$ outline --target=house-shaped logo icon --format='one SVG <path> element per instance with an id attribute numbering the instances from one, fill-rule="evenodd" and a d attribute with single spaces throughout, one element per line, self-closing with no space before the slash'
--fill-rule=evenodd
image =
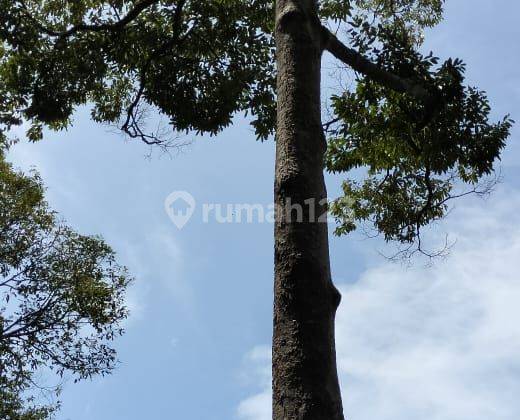
<path id="1" fill-rule="evenodd" d="M 195 208 L 195 200 L 192 195 L 184 191 L 176 191 L 168 196 L 165 201 L 165 211 L 178 229 L 182 229 L 187 223 L 193 215 Z"/>

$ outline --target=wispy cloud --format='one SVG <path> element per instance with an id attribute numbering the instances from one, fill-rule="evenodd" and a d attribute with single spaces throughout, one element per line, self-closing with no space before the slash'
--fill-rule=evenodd
<path id="1" fill-rule="evenodd" d="M 250 397 L 241 402 L 237 409 L 237 415 L 239 419 L 246 420 L 267 420 L 271 419 L 271 370 L 270 366 L 271 358 L 271 348 L 267 346 L 257 346 L 250 351 L 246 356 L 244 361 L 246 368 L 244 372 L 244 376 L 247 382 L 256 382 L 263 391 Z"/>
<path id="2" fill-rule="evenodd" d="M 520 403 L 516 397 L 520 391 L 520 294 L 520 192 L 504 191 L 485 204 L 471 205 L 458 209 L 456 217 L 446 226 L 458 240 L 448 260 L 435 263 L 434 268 L 419 268 L 407 269 L 399 265 L 383 262 L 376 268 L 368 270 L 353 285 L 341 285 L 343 300 L 337 319 L 338 362 L 347 418 L 358 420 L 402 420 L 413 419 L 434 420 L 487 419 L 516 420 L 520 414 Z M 264 382 L 259 385 L 262 392 L 242 402 L 238 412 L 240 418 L 248 420 L 270 420 L 270 398 Z"/>

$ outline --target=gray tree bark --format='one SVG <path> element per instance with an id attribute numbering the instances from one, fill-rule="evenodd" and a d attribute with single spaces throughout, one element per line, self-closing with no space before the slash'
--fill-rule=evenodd
<path id="1" fill-rule="evenodd" d="M 344 420 L 336 363 L 334 325 L 336 312 L 341 296 L 331 281 L 327 224 L 317 217 L 326 214 L 326 190 L 323 171 L 323 162 L 326 144 L 321 121 L 321 100 L 320 96 L 321 62 L 323 47 L 322 33 L 315 21 L 317 6 L 317 0 L 278 0 L 276 10 L 276 33 L 278 76 L 278 106 L 275 199 L 277 207 L 275 231 L 275 282 L 273 356 L 273 420 Z"/>

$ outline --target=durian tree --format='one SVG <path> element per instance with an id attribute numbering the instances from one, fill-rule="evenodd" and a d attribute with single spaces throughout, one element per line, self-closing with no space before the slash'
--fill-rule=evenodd
<path id="1" fill-rule="evenodd" d="M 420 229 L 445 216 L 451 199 L 470 193 L 483 193 L 508 136 L 512 120 L 490 121 L 490 106 L 484 92 L 464 84 L 465 65 L 457 58 L 442 60 L 422 51 L 425 30 L 442 21 L 443 0 L 133 0 L 0 0 L 0 35 L 2 39 L 0 66 L 0 118 L 6 136 L 13 126 L 29 123 L 28 138 L 39 141 L 46 127 L 59 130 L 70 125 L 76 107 L 89 105 L 93 121 L 117 124 L 126 135 L 160 147 L 175 146 L 175 138 L 184 133 L 215 135 L 233 123 L 235 115 L 246 114 L 260 140 L 265 140 L 274 134 L 277 149 L 274 195 L 277 208 L 275 226 L 275 276 L 273 358 L 273 420 L 339 420 L 344 418 L 335 360 L 334 317 L 341 298 L 331 279 L 327 224 L 312 216 L 331 211 L 338 221 L 337 234 L 347 234 L 360 225 L 370 226 L 387 240 L 404 244 L 407 254 L 423 250 Z M 325 52 L 356 79 L 351 89 L 338 88 L 331 98 L 324 98 L 321 86 L 322 62 Z M 362 181 L 345 178 L 344 195 L 328 205 L 323 170 L 347 174 L 355 168 L 363 168 L 367 177 Z M 167 133 L 147 130 L 146 116 L 151 108 L 170 124 Z M 294 204 L 305 210 L 302 220 L 290 218 Z M 329 99 L 330 109 L 322 109 L 322 99 Z"/>

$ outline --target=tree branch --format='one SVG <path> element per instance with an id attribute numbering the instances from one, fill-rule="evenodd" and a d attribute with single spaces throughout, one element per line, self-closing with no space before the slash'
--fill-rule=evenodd
<path id="1" fill-rule="evenodd" d="M 356 71 L 379 83 L 384 86 L 401 93 L 406 93 L 419 100 L 426 103 L 430 103 L 435 100 L 434 95 L 423 86 L 411 80 L 400 77 L 378 66 L 356 51 L 348 47 L 344 44 L 328 29 L 323 25 L 321 26 L 324 39 L 324 48 L 341 61 L 349 66 Z"/>
<path id="2" fill-rule="evenodd" d="M 127 134 L 130 138 L 138 138 L 148 145 L 160 145 L 164 142 L 158 136 L 144 133 L 140 127 L 139 121 L 142 114 L 139 115 L 138 108 L 145 91 L 147 79 L 147 74 L 152 65 L 154 60 L 160 57 L 171 49 L 176 45 L 184 41 L 190 33 L 190 29 L 181 39 L 180 35 L 182 24 L 182 13 L 187 0 L 180 0 L 176 8 L 173 20 L 173 29 L 174 33 L 173 38 L 166 42 L 157 50 L 150 55 L 145 64 L 141 72 L 139 86 L 136 96 L 130 105 L 127 110 L 127 115 L 124 123 L 121 128 L 123 132 Z"/>
<path id="3" fill-rule="evenodd" d="M 120 30 L 133 21 L 147 8 L 159 2 L 161 0 L 142 0 L 120 20 L 116 22 L 97 25 L 82 24 L 76 25 L 63 32 L 56 31 L 43 26 L 38 23 L 39 28 L 48 35 L 62 39 L 64 39 L 74 35 L 79 32 L 100 32 L 108 30 L 115 31 Z M 34 21 L 35 19 L 30 15 L 28 16 Z M 24 6 L 27 11 L 29 10 Z"/>

